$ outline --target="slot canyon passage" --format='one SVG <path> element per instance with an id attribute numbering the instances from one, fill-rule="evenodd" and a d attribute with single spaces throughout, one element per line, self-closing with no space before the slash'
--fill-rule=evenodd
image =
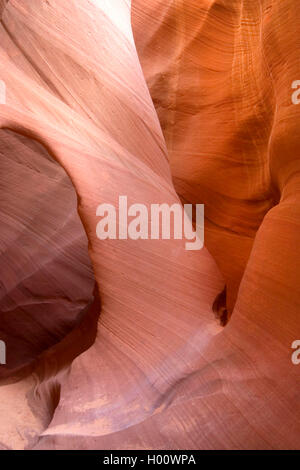
<path id="1" fill-rule="evenodd" d="M 300 449 L 300 366 L 291 361 L 293 341 L 300 339 L 300 171 L 300 105 L 292 104 L 293 82 L 300 79 L 300 13 L 297 0 L 61 0 L 0 0 L 0 82 L 6 86 L 0 105 L 0 340 L 7 342 L 7 364 L 0 366 L 0 449 Z M 98 240 L 96 233 L 98 205 L 104 202 L 117 206 L 119 195 L 127 195 L 130 204 L 205 203 L 205 247 L 198 251 L 185 251 L 184 240 Z"/>

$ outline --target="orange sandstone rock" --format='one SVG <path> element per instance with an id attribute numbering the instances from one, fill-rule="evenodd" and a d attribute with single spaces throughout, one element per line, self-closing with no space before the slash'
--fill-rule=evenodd
<path id="1" fill-rule="evenodd" d="M 262 449 L 299 447 L 299 371 L 291 359 L 291 343 L 300 335 L 298 275 L 299 271 L 297 122 L 300 108 L 291 104 L 291 82 L 297 78 L 297 6 L 295 1 L 197 1 L 177 2 L 152 0 L 146 4 L 133 0 L 133 17 L 128 0 L 97 1 L 93 0 L 11 0 L 0 3 L 0 77 L 7 85 L 6 104 L 0 104 L 1 150 L 13 182 L 18 164 L 34 178 L 33 163 L 39 165 L 45 185 L 58 193 L 38 197 L 37 204 L 57 201 L 58 244 L 46 246 L 54 260 L 59 254 L 71 264 L 57 270 L 57 278 L 44 287 L 53 289 L 58 308 L 64 308 L 61 293 L 54 289 L 68 290 L 74 281 L 77 291 L 70 293 L 73 320 L 60 329 L 55 340 L 32 350 L 35 361 L 0 382 L 0 444 L 3 448 L 68 449 Z M 127 195 L 130 203 L 139 202 L 149 207 L 151 203 L 204 202 L 206 206 L 206 249 L 186 252 L 183 240 L 99 240 L 96 235 L 96 207 L 103 202 L 115 204 L 122 193 Z M 215 322 L 212 304 L 226 281 L 229 310 L 235 309 L 228 325 L 223 329 Z M 76 191 L 77 209 L 82 228 L 74 217 L 74 229 L 64 228 L 65 213 Z M 85 231 L 94 278 L 89 270 L 83 244 L 71 243 L 69 253 L 63 243 L 76 232 L 80 238 Z M 50 278 L 52 265 L 46 268 L 39 259 L 31 261 L 42 275 L 33 286 L 43 288 L 42 274 Z M 9 214 L 17 227 L 18 206 L 10 185 L 7 189 L 12 206 Z M 16 184 L 24 193 L 23 207 L 30 210 L 29 185 L 20 178 Z M 18 305 L 22 284 L 18 285 L 14 300 Z M 91 304 L 91 287 L 95 279 L 97 287 Z M 41 225 L 43 213 L 37 212 L 36 227 Z M 66 280 L 66 273 L 75 270 L 78 275 Z M 16 152 L 25 146 L 23 160 Z M 41 328 L 45 323 L 41 306 Z"/>

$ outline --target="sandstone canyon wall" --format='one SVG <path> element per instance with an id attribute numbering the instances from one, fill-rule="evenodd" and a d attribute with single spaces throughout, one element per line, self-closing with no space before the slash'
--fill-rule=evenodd
<path id="1" fill-rule="evenodd" d="M 0 253 L 1 259 L 0 338 L 7 342 L 7 364 L 0 366 L 0 449 L 299 449 L 300 433 L 300 367 L 292 363 L 292 342 L 300 338 L 299 149 L 300 107 L 292 103 L 292 83 L 300 77 L 300 19 L 296 0 L 148 0 L 0 0 L 0 79 L 6 86 L 5 102 L 0 103 Z M 105 202 L 117 206 L 119 195 L 127 195 L 129 203 L 205 203 L 205 247 L 199 251 L 185 251 L 184 240 L 98 240 L 96 233 L 98 204 Z M 226 292 L 216 305 L 229 322 L 223 328 L 214 317 L 212 305 L 226 284 Z"/>

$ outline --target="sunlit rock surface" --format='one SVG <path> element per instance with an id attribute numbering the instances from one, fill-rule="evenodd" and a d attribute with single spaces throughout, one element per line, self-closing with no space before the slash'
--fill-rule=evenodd
<path id="1" fill-rule="evenodd" d="M 7 365 L 0 368 L 0 447 L 4 449 L 245 449 L 300 448 L 299 369 L 291 362 L 291 343 L 300 336 L 299 301 L 299 132 L 300 108 L 291 103 L 292 81 L 299 79 L 299 19 L 296 0 L 188 1 L 133 0 L 131 29 L 131 6 L 129 0 L 13 0 L 0 2 L 0 78 L 6 85 L 6 104 L 0 104 L 0 193 L 1 246 L 0 337 L 8 340 Z M 129 203 L 144 203 L 205 202 L 206 212 L 206 247 L 200 251 L 186 251 L 184 240 L 98 240 L 96 209 L 101 202 L 117 205 L 119 195 L 127 195 Z M 227 284 L 227 308 L 233 317 L 224 329 L 215 320 L 211 305 Z"/>

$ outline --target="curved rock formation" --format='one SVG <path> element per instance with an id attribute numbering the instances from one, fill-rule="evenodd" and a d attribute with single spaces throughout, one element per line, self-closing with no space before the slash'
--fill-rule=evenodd
<path id="1" fill-rule="evenodd" d="M 22 329 L 22 342 L 12 344 L 14 359 L 24 347 L 28 358 L 7 367 L 0 386 L 0 444 L 3 449 L 247 449 L 298 448 L 300 435 L 299 372 L 291 360 L 291 344 L 300 335 L 298 274 L 299 267 L 297 126 L 300 110 L 291 101 L 291 83 L 297 79 L 297 1 L 261 0 L 190 0 L 183 2 L 133 0 L 133 38 L 130 0 L 30 0 L 0 1 L 0 78 L 6 85 L 5 103 L 0 104 L 1 147 L 1 185 L 1 255 L 7 266 L 1 275 L 6 290 L 1 307 L 1 322 L 8 310 L 0 334 L 15 337 Z M 184 240 L 98 240 L 96 209 L 101 202 L 117 205 L 119 195 L 127 195 L 129 203 L 176 203 L 180 200 L 206 204 L 206 246 L 200 251 L 185 251 Z M 224 329 L 215 321 L 211 308 L 226 282 L 228 311 L 234 314 Z M 75 190 L 80 224 L 74 210 Z M 93 274 L 85 250 L 87 242 Z M 220 310 L 227 308 L 219 296 Z"/>
<path id="2" fill-rule="evenodd" d="M 0 339 L 6 343 L 7 353 L 7 364 L 0 368 L 0 376 L 8 375 L 30 362 L 40 353 L 59 341 L 77 324 L 84 309 L 91 300 L 94 282 L 87 247 L 86 237 L 76 210 L 77 203 L 76 194 L 66 173 L 38 143 L 8 130 L 0 130 L 0 172 L 3 178 L 0 190 L 1 238 L 1 286 L 0 309 L 1 314 Z"/>

